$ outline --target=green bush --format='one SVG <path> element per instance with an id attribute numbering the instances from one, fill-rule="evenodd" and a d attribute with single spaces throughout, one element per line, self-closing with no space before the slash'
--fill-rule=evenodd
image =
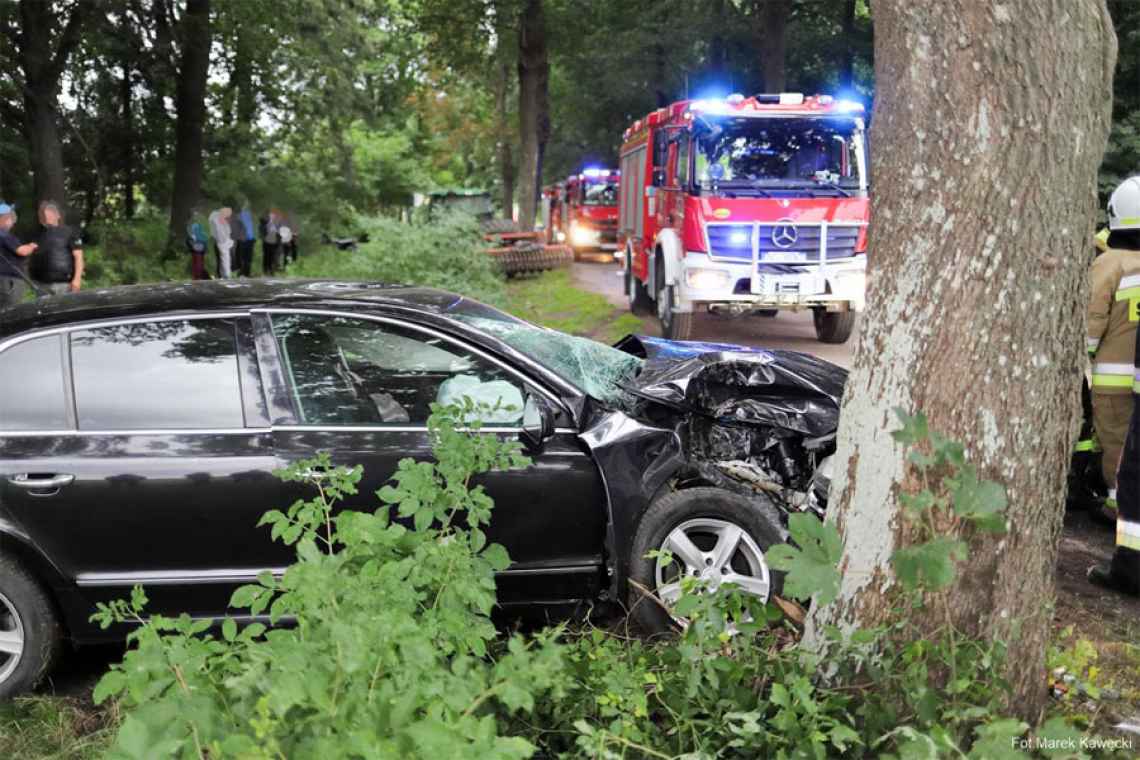
<path id="1" fill-rule="evenodd" d="M 363 280 L 443 288 L 491 303 L 501 303 L 505 297 L 504 280 L 493 259 L 481 250 L 485 247 L 477 222 L 470 216 L 446 215 L 428 223 L 409 224 L 381 217 L 359 219 L 358 229 L 369 236 L 369 242 L 361 244 L 357 251 L 340 251 L 331 246 L 318 246 L 314 235 L 307 235 L 298 261 L 287 269 L 290 276 L 351 280 Z"/>
<path id="2" fill-rule="evenodd" d="M 218 635 L 190 617 L 143 619 L 144 595 L 100 608 L 100 622 L 136 622 L 127 656 L 97 685 L 96 702 L 115 696 L 125 710 L 111 757 L 356 758 L 821 758 L 850 757 L 987 759 L 1030 757 L 1014 744 L 1029 727 L 999 714 L 1007 689 L 998 677 L 1004 649 L 954 633 L 926 638 L 910 622 L 937 612 L 924 608 L 924 592 L 941 588 L 968 546 L 945 550 L 934 536 L 922 536 L 925 555 L 901 555 L 916 571 L 904 574 L 905 604 L 888 630 L 823 633 L 830 646 L 825 656 L 800 649 L 779 608 L 737 593 L 703 594 L 697 578 L 688 578 L 677 610 L 689 623 L 674 640 L 647 642 L 611 629 L 551 630 L 499 636 L 489 617 L 495 601 L 495 573 L 510 564 L 502 546 L 488 545 L 483 531 L 494 506 L 488 495 L 471 481 L 483 471 L 527 466 L 518 444 L 461 427 L 474 408 L 434 408 L 429 424 L 436 462 L 402 460 L 374 512 L 332 511 L 337 502 L 355 495 L 361 470 L 330 466 L 327 456 L 295 464 L 280 476 L 309 484 L 313 498 L 263 516 L 273 538 L 296 547 L 297 559 L 280 580 L 268 575 L 234 593 L 232 606 L 248 613 L 295 618 L 295 628 L 271 629 L 226 621 Z M 913 447 L 909 461 L 923 472 L 941 474 L 908 507 L 919 521 L 930 510 L 949 510 L 996 530 L 1005 498 L 997 486 L 978 481 L 960 446 L 928 432 L 921 417 L 906 417 L 898 438 Z M 792 532 L 800 540 L 773 563 L 788 570 L 787 592 L 804 599 L 833 591 L 837 532 L 805 515 Z M 1075 736 L 1065 722 L 1054 718 L 1039 731 L 1038 738 L 1056 740 Z"/>
<path id="3" fill-rule="evenodd" d="M 175 258 L 162 258 L 167 236 L 167 218 L 147 217 L 128 222 L 116 221 L 97 224 L 89 232 L 90 242 L 84 244 L 85 276 L 84 288 L 93 288 L 188 279 L 189 275 L 189 255 L 180 255 Z"/>

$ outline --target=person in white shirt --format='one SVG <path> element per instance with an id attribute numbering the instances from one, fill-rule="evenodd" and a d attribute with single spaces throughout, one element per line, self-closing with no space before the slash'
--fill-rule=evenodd
<path id="1" fill-rule="evenodd" d="M 228 279 L 232 277 L 231 266 L 231 258 L 234 247 L 234 242 L 231 235 L 231 227 L 230 222 L 233 208 L 226 206 L 213 211 L 208 218 L 209 227 L 214 239 L 215 250 L 217 258 L 217 276 L 221 279 Z"/>

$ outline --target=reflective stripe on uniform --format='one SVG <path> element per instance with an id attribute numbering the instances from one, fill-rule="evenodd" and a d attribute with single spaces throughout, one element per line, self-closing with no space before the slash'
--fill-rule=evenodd
<path id="1" fill-rule="evenodd" d="M 1126 363 L 1116 363 L 1098 362 L 1093 365 L 1092 383 L 1093 387 L 1132 387 L 1134 382 L 1134 368 L 1132 364 Z"/>
<path id="2" fill-rule="evenodd" d="M 1099 346 L 1100 338 L 1086 337 L 1086 346 L 1088 353 L 1092 354 L 1096 352 Z"/>
<path id="3" fill-rule="evenodd" d="M 1079 440 L 1074 447 L 1074 452 L 1090 452 L 1095 450 L 1095 440 L 1091 438 Z"/>
<path id="4" fill-rule="evenodd" d="M 1117 522 L 1116 541 L 1116 545 L 1138 551 L 1140 551 L 1140 523 L 1123 519 L 1118 517 Z"/>

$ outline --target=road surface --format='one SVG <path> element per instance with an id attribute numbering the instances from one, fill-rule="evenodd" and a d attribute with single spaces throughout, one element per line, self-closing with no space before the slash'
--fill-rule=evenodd
<path id="1" fill-rule="evenodd" d="M 811 312 L 781 312 L 774 318 L 753 317 L 743 318 L 722 317 L 705 313 L 696 316 L 693 339 L 727 342 L 756 347 L 797 350 L 815 355 L 845 367 L 850 367 L 853 349 L 858 335 L 858 327 L 846 344 L 838 345 L 823 344 L 816 339 Z M 628 308 L 628 301 L 622 289 L 622 279 L 618 264 L 583 261 L 572 264 L 572 277 L 581 288 L 601 294 L 617 307 Z M 659 328 L 655 320 L 645 321 L 659 335 Z"/>

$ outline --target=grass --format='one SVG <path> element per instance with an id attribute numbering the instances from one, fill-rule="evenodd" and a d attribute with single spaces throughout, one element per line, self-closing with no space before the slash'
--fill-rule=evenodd
<path id="1" fill-rule="evenodd" d="M 625 310 L 614 306 L 602 295 L 580 289 L 573 282 L 569 270 L 560 269 L 542 273 L 534 277 L 514 279 L 508 282 L 505 310 L 530 322 L 575 335 L 592 338 L 608 344 L 612 343 L 629 333 L 644 332 L 642 320 Z"/>
<path id="2" fill-rule="evenodd" d="M 113 736 L 116 719 L 112 708 L 106 709 L 93 707 L 89 698 L 31 696 L 0 703 L 0 752 L 4 757 L 25 760 L 85 760 L 101 757 L 108 747 Z"/>

